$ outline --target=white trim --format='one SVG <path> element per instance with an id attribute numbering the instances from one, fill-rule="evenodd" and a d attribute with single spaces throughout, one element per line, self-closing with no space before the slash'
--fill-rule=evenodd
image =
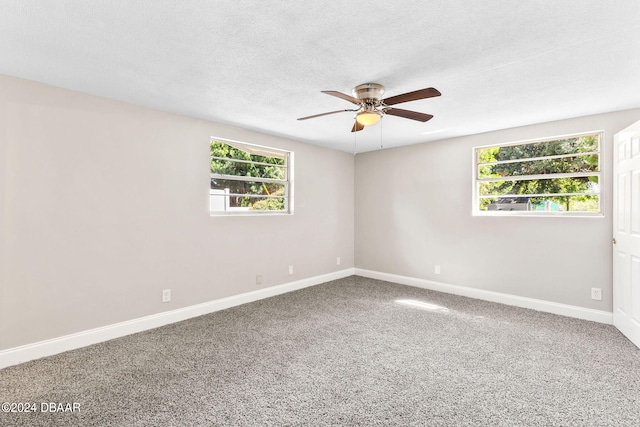
<path id="1" fill-rule="evenodd" d="M 21 363 L 75 349 L 136 333 L 236 306 L 331 281 L 351 276 L 355 273 L 353 267 L 343 270 L 253 291 L 187 307 L 130 320 L 68 335 L 0 351 L 0 369 Z"/>
<path id="2" fill-rule="evenodd" d="M 428 280 L 398 275 L 363 269 L 355 268 L 355 274 L 364 277 L 387 281 L 410 286 L 442 292 L 478 299 L 550 313 L 607 324 L 613 324 L 613 313 L 609 312 L 553 302 L 491 291 L 449 284 Z"/>

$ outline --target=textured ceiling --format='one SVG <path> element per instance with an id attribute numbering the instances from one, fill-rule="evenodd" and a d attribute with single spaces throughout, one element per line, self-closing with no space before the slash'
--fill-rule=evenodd
<path id="1" fill-rule="evenodd" d="M 350 152 L 405 145 L 584 115 L 640 107 L 640 2 L 636 0 L 538 0 L 520 1 L 506 0 L 304 1 L 120 0 L 0 0 L 0 73 L 15 76 L 158 109 L 234 125 Z M 401 108 L 433 114 L 435 119 L 423 123 L 391 116 L 355 135 L 350 133 L 354 113 L 342 113 L 299 122 L 299 117 L 352 107 L 352 103 L 320 93 L 321 89 L 350 93 L 353 86 L 368 82 L 384 84 L 387 97 L 427 87 L 440 89 L 442 97 L 401 104 Z"/>

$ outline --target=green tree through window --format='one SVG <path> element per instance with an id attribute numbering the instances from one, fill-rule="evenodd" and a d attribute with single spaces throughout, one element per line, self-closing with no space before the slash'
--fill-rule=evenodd
<path id="1" fill-rule="evenodd" d="M 223 210 L 213 206 L 224 206 L 224 210 L 230 210 L 238 212 L 243 210 L 260 211 L 287 211 L 288 200 L 289 176 L 288 163 L 289 153 L 278 150 L 239 143 L 212 140 L 210 146 L 212 211 L 219 211 Z M 224 204 L 215 202 L 214 197 L 222 198 Z"/>
<path id="2" fill-rule="evenodd" d="M 479 210 L 519 210 L 581 212 L 600 212 L 600 134 L 592 134 L 537 142 L 477 148 L 477 206 Z"/>

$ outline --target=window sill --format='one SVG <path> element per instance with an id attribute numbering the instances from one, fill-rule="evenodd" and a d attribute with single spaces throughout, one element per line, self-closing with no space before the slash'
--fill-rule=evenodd
<path id="1" fill-rule="evenodd" d="M 253 217 L 274 216 L 284 216 L 293 215 L 293 212 L 234 212 L 210 212 L 209 216 L 212 217 Z"/>
<path id="2" fill-rule="evenodd" d="M 472 216 L 477 217 L 514 217 L 543 218 L 603 218 L 606 216 L 602 213 L 582 213 L 576 212 L 572 213 L 562 212 L 555 213 L 551 212 L 539 212 L 539 213 L 519 211 L 497 211 L 492 212 L 473 212 Z"/>

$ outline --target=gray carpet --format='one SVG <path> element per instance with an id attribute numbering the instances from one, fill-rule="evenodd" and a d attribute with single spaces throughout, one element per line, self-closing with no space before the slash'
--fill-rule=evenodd
<path id="1" fill-rule="evenodd" d="M 228 426 L 336 425 L 355 426 L 640 426 L 640 351 L 611 326 L 435 292 L 354 276 L 77 350 L 0 370 L 0 402 L 36 402 L 40 411 L 41 402 L 80 403 L 80 413 L 0 413 L 0 426 L 78 425 L 87 426 Z"/>

